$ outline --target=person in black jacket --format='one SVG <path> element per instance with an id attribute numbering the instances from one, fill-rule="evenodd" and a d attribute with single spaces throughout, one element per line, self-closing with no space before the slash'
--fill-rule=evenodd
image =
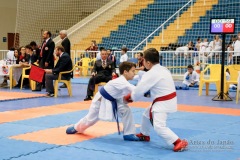
<path id="1" fill-rule="evenodd" d="M 49 31 L 44 31 L 43 36 L 44 42 L 43 40 L 42 46 L 40 52 L 39 60 L 40 64 L 40 67 L 46 69 L 53 69 L 54 65 L 54 54 L 53 56 L 54 52 L 55 44 L 51 38 L 51 32 Z"/>
<path id="2" fill-rule="evenodd" d="M 46 73 L 45 77 L 46 85 L 46 89 L 47 93 L 46 96 L 48 97 L 52 97 L 54 96 L 54 92 L 53 81 L 54 80 L 58 79 L 59 72 L 68 71 L 70 71 L 72 68 L 72 61 L 68 53 L 67 54 L 62 46 L 57 46 L 55 50 L 56 56 L 60 57 L 56 65 L 53 69 L 44 69 Z M 62 74 L 62 79 L 66 80 L 70 80 L 71 76 L 72 73 Z"/>
<path id="3" fill-rule="evenodd" d="M 44 31 L 43 34 L 43 38 L 44 40 L 41 47 L 39 58 L 39 60 L 38 60 L 40 68 L 47 69 L 53 69 L 54 65 L 54 52 L 55 44 L 51 38 L 51 34 L 52 35 L 50 31 Z M 43 77 L 43 79 L 42 83 L 37 83 L 37 85 L 36 90 L 32 90 L 35 91 L 41 91 L 41 89 L 45 87 L 45 77 Z"/>
<path id="4" fill-rule="evenodd" d="M 61 32 L 60 30 L 60 37 L 62 40 L 61 44 L 64 48 L 66 53 L 68 53 L 70 57 L 71 48 L 71 44 L 70 41 L 67 36 L 67 31 L 66 30 L 62 30 Z M 68 87 L 64 84 L 60 86 L 60 88 L 64 88 Z"/>
<path id="5" fill-rule="evenodd" d="M 112 76 L 116 76 L 116 72 L 115 69 L 114 64 L 111 60 L 107 59 L 107 53 L 106 49 L 103 49 L 101 52 L 101 59 L 96 61 L 93 68 L 92 72 L 92 76 L 89 81 L 87 91 L 87 95 L 84 101 L 87 101 L 93 99 L 90 97 L 94 95 L 93 94 L 95 88 L 95 84 L 97 84 L 101 82 L 107 82 L 112 79 Z"/>
<path id="6" fill-rule="evenodd" d="M 64 48 L 66 53 L 68 53 L 70 57 L 71 52 L 70 54 L 71 51 L 71 45 L 70 41 L 67 36 L 67 31 L 66 30 L 62 30 L 61 32 L 60 30 L 60 37 L 62 40 L 61 44 Z"/>

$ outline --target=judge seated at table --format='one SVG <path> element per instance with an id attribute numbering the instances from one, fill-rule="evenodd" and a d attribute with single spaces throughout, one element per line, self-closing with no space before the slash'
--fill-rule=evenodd
<path id="1" fill-rule="evenodd" d="M 31 64 L 34 64 L 37 60 L 38 59 L 36 54 L 34 54 L 33 49 L 30 45 L 27 45 L 25 48 L 26 52 L 25 56 L 21 53 L 23 58 L 21 59 L 20 60 L 19 64 L 20 64 L 22 68 L 31 66 Z M 23 87 L 25 88 L 29 88 L 29 81 L 28 79 L 24 79 L 23 83 Z M 19 88 L 20 88 L 21 84 L 21 77 L 23 76 L 21 76 L 18 81 L 18 84 L 14 87 Z M 30 71 L 30 69 L 28 70 L 26 70 L 25 74 L 29 75 Z"/>

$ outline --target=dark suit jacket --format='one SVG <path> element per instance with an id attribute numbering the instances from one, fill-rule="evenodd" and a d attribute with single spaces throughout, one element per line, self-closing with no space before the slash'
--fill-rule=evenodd
<path id="1" fill-rule="evenodd" d="M 115 73 L 116 73 L 115 69 L 114 64 L 112 61 L 108 60 L 107 59 L 107 63 L 106 68 L 103 68 L 102 66 L 102 62 L 101 60 L 97 60 L 94 65 L 92 72 L 98 73 L 97 74 L 97 75 L 112 76 L 113 71 Z"/>
<path id="2" fill-rule="evenodd" d="M 55 47 L 55 43 L 53 42 L 51 38 L 47 41 L 47 42 L 44 48 L 43 47 L 41 62 L 41 66 L 43 69 L 46 61 L 48 63 L 48 67 L 46 68 L 51 69 L 54 67 L 54 55 L 53 55 Z M 44 42 L 43 43 L 44 45 Z"/>
<path id="3" fill-rule="evenodd" d="M 69 55 L 69 54 L 64 52 L 60 58 L 59 59 L 56 65 L 53 69 L 52 71 L 54 75 L 58 75 L 60 73 L 58 72 L 68 71 L 72 70 L 72 61 Z M 71 74 L 73 73 L 67 73 L 69 74 L 65 74 L 62 76 L 68 80 L 71 78 Z"/>
<path id="4" fill-rule="evenodd" d="M 62 42 L 61 44 L 64 48 L 66 53 L 68 53 L 70 56 L 71 52 L 70 54 L 71 50 L 71 45 L 70 40 L 66 37 Z"/>

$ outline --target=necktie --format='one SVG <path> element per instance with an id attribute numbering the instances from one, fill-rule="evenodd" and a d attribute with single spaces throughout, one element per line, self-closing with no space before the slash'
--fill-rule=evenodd
<path id="1" fill-rule="evenodd" d="M 42 53 L 44 48 L 45 48 L 46 42 L 45 40 L 41 48 L 40 57 L 42 57 Z"/>
<path id="2" fill-rule="evenodd" d="M 106 62 L 107 61 L 103 60 L 103 68 L 107 67 L 106 66 Z"/>

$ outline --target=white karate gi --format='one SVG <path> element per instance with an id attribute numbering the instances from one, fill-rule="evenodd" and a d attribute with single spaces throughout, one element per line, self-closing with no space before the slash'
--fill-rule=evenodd
<path id="1" fill-rule="evenodd" d="M 131 110 L 129 106 L 123 102 L 123 96 L 124 96 L 130 93 L 136 87 L 134 86 L 128 82 L 124 76 L 120 76 L 120 77 L 110 81 L 104 86 L 104 88 L 113 98 L 117 99 L 118 111 L 118 116 L 122 118 L 123 128 L 123 135 L 136 134 L 134 122 Z M 104 115 L 107 117 L 103 117 L 104 113 L 103 112 L 107 110 L 112 107 L 111 102 L 106 99 L 98 92 L 94 97 L 90 106 L 88 114 L 77 123 L 74 126 L 75 130 L 79 131 L 78 132 L 78 133 L 82 133 L 89 127 L 95 124 L 99 119 L 100 106 L 101 107 L 107 107 L 105 108 L 100 108 L 103 109 L 102 115 L 101 116 L 103 120 L 105 118 L 109 120 L 112 120 L 108 118 L 113 116 L 112 110 L 110 110 L 109 114 Z M 117 129 L 117 125 L 116 123 L 116 127 Z"/>
<path id="2" fill-rule="evenodd" d="M 144 74 L 141 80 L 133 91 L 130 97 L 134 100 L 132 101 L 137 101 L 141 100 L 141 99 L 146 92 L 150 90 L 152 100 L 157 99 L 155 98 L 160 97 L 176 92 L 174 82 L 172 78 L 171 74 L 168 69 L 164 67 L 159 64 L 155 64 L 149 71 Z M 153 121 L 153 126 L 158 135 L 162 137 L 168 144 L 171 144 L 175 142 L 178 138 L 178 136 L 171 130 L 166 126 L 167 117 L 168 113 L 175 112 L 177 111 L 177 97 L 173 97 L 175 98 L 169 100 L 157 102 L 153 105 L 152 109 Z M 150 105 L 145 111 L 142 118 L 141 133 L 147 136 L 150 134 L 150 130 L 151 126 L 149 114 L 150 109 Z"/>
<path id="3" fill-rule="evenodd" d="M 195 83 L 197 86 L 199 82 L 199 76 L 197 72 L 195 71 L 193 71 L 192 74 L 189 75 L 189 79 L 187 81 L 186 77 L 188 76 L 189 72 L 186 72 L 184 75 L 183 85 L 184 84 L 186 84 L 188 87 L 191 83 Z"/>
<path id="4" fill-rule="evenodd" d="M 120 63 L 121 63 L 128 60 L 128 57 L 126 52 L 125 54 L 121 55 L 120 59 Z"/>
<path id="5" fill-rule="evenodd" d="M 206 63 L 207 59 L 207 57 L 205 55 L 206 52 L 208 47 L 208 42 L 201 42 L 200 45 L 200 49 L 199 54 L 200 52 L 199 56 L 200 60 L 202 63 Z"/>
<path id="6" fill-rule="evenodd" d="M 180 53 L 183 52 L 186 57 L 188 54 L 189 49 L 188 44 L 185 46 L 184 46 L 176 48 L 175 55 L 178 56 L 180 51 Z"/>
<path id="7" fill-rule="evenodd" d="M 214 41 L 211 41 L 206 49 L 207 54 L 208 52 L 208 57 L 212 57 L 213 55 L 212 50 L 213 52 L 213 45 Z"/>

